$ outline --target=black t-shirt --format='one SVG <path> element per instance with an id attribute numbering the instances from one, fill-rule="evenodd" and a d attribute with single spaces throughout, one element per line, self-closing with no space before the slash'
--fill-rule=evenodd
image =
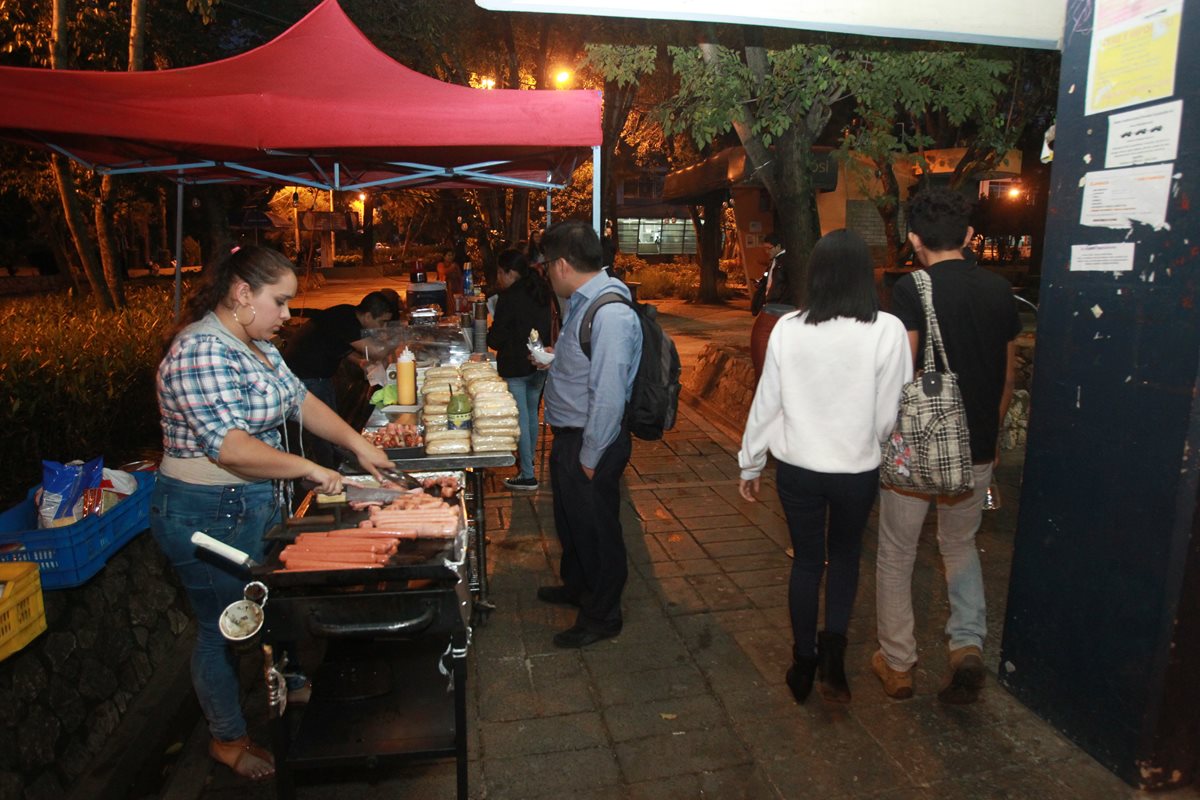
<path id="1" fill-rule="evenodd" d="M 285 362 L 299 378 L 333 378 L 342 359 L 352 351 L 352 342 L 362 339 L 362 328 L 356 314 L 356 307 L 348 304 L 340 304 L 315 313 L 303 325 L 300 330 L 289 343 L 284 353 Z"/>
<path id="2" fill-rule="evenodd" d="M 1009 281 L 963 259 L 938 262 L 927 270 L 932 280 L 934 306 L 951 370 L 957 375 L 966 411 L 973 463 L 985 463 L 994 459 L 999 428 L 999 406 L 1006 378 L 1007 346 L 1021 331 L 1021 324 Z M 919 369 L 924 359 L 925 326 L 921 303 L 912 275 L 905 275 L 893 287 L 891 313 L 900 318 L 907 330 L 921 332 L 917 363 Z"/>

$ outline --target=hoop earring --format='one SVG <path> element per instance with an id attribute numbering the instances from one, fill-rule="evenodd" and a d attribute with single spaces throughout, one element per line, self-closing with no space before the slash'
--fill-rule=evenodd
<path id="1" fill-rule="evenodd" d="M 243 327 L 247 327 L 254 322 L 256 315 L 256 308 L 250 304 L 239 304 L 234 307 L 232 314 L 234 321 Z M 238 312 L 241 307 L 249 307 L 252 312 L 252 317 L 250 323 L 242 322 L 238 316 Z"/>

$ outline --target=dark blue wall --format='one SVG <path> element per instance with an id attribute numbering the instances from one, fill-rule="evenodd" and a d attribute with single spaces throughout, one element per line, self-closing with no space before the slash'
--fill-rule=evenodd
<path id="1" fill-rule="evenodd" d="M 1071 0 L 1065 37 L 1026 464 L 1000 668 L 1000 680 L 1020 699 L 1132 785 L 1158 788 L 1189 783 L 1196 778 L 1200 681 L 1200 555 L 1196 525 L 1200 455 L 1200 413 L 1197 406 L 1200 341 L 1197 291 L 1200 233 L 1195 210 L 1200 162 L 1199 4 L 1184 8 L 1174 95 L 1145 105 L 1182 99 L 1184 117 L 1167 216 L 1169 231 L 1137 224 L 1128 232 L 1079 225 L 1085 172 L 1104 168 L 1109 113 L 1084 116 L 1091 29 L 1092 1 Z M 1137 243 L 1133 272 L 1070 272 L 1071 245 L 1133 241 Z"/>

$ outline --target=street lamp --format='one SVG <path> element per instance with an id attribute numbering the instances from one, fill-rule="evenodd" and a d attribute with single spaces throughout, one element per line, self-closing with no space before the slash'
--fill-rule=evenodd
<path id="1" fill-rule="evenodd" d="M 562 89 L 567 88 L 572 79 L 573 75 L 571 71 L 564 69 L 558 71 L 554 76 L 554 81 L 557 88 Z"/>

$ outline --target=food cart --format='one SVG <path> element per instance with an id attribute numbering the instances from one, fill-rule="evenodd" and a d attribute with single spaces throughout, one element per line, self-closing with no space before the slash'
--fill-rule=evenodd
<path id="1" fill-rule="evenodd" d="M 275 760 L 277 797 L 294 798 L 296 770 L 375 765 L 384 761 L 455 757 L 457 768 L 457 797 L 467 798 L 466 711 L 466 659 L 473 628 L 485 623 L 493 606 L 488 597 L 485 480 L 486 470 L 514 464 L 513 452 L 424 455 L 420 448 L 383 447 L 397 469 L 416 479 L 454 508 L 458 524 L 452 538 L 404 539 L 382 565 L 291 570 L 286 551 L 306 534 L 349 534 L 374 513 L 353 502 L 353 490 L 379 488 L 370 476 L 346 474 L 346 495 L 331 499 L 309 492 L 293 515 L 266 535 L 270 543 L 265 563 L 250 570 L 263 592 L 261 636 Z M 300 653 L 304 670 L 312 675 L 312 694 L 307 704 L 289 708 L 284 677 L 287 653 Z M 388 423 L 388 414 L 377 408 L 368 419 L 363 434 Z"/>

